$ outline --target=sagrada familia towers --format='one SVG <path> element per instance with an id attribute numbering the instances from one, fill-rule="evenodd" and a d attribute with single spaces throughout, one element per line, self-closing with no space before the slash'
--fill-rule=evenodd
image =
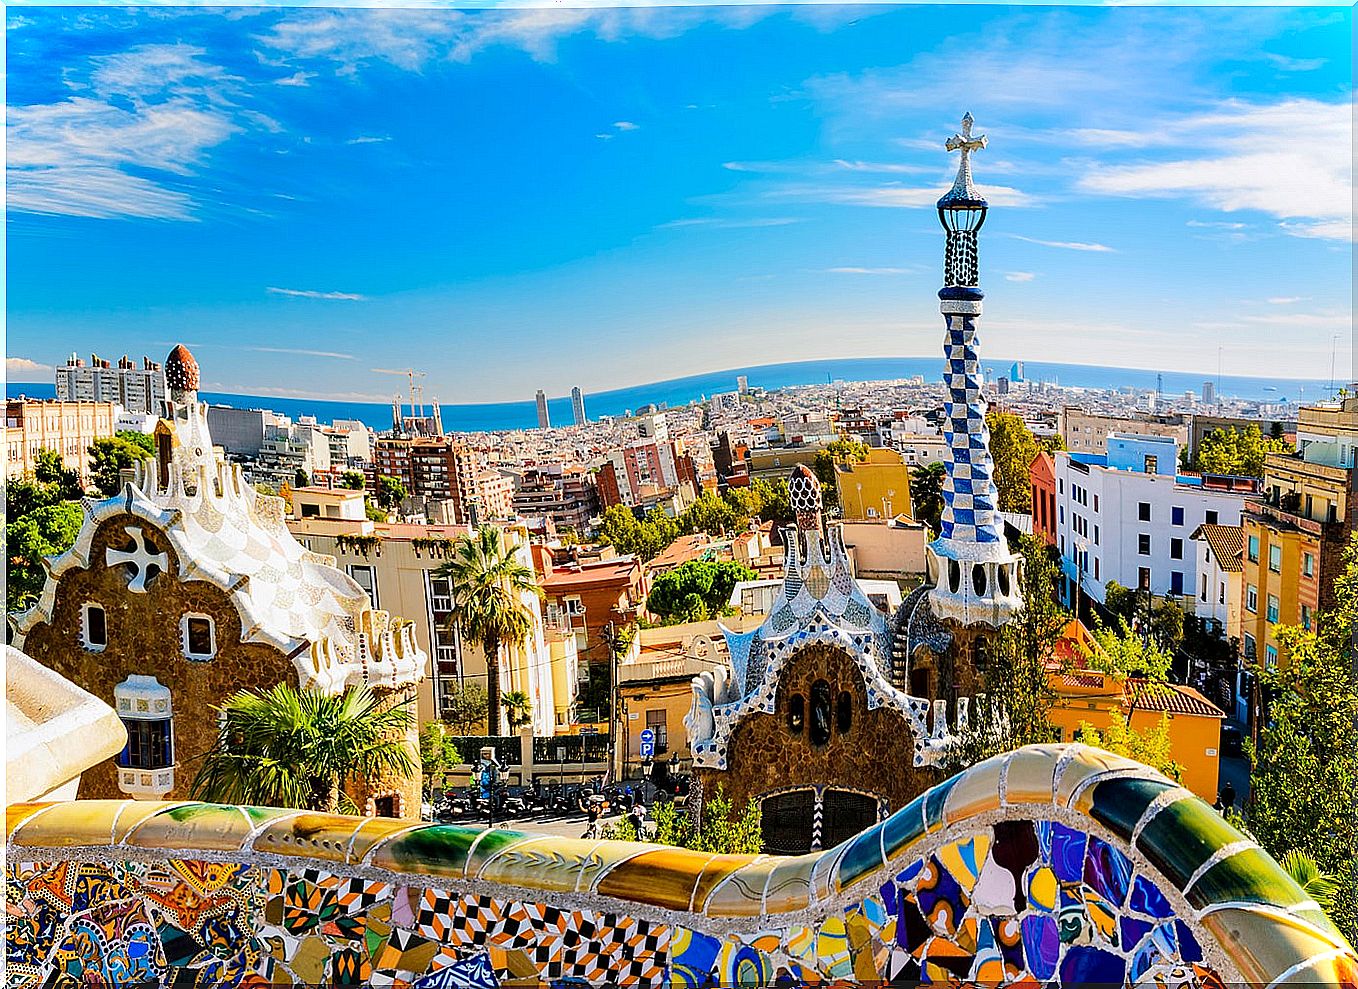
<path id="1" fill-rule="evenodd" d="M 977 245 L 989 206 L 973 185 L 971 155 L 987 146 L 968 113 L 946 147 L 961 154 L 956 181 L 936 205 L 946 236 L 944 286 L 938 293 L 945 322 L 945 437 L 948 448 L 940 533 L 927 547 L 928 581 L 888 617 L 871 604 L 851 574 L 841 530 L 823 519 L 818 481 L 803 467 L 793 472 L 788 485 L 797 524 L 785 530 L 786 560 L 783 587 L 766 621 L 756 631 L 740 634 L 725 630 L 731 665 L 695 679 L 693 709 L 686 720 L 700 792 L 720 786 L 737 803 L 754 798 L 763 808 L 766 847 L 786 852 L 826 846 L 897 809 L 939 780 L 949 751 L 982 699 L 989 639 L 1021 609 L 1022 557 L 1010 550 L 1003 533 L 986 423 L 976 327 L 982 308 Z"/>

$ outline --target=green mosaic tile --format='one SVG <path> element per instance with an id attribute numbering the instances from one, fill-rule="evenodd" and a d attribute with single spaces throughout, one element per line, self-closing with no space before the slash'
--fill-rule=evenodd
<path id="1" fill-rule="evenodd" d="M 1215 903 L 1240 901 L 1272 904 L 1285 907 L 1295 906 L 1309 899 L 1264 851 L 1257 848 L 1248 848 L 1218 862 L 1205 872 L 1187 893 L 1188 900 L 1197 910 Z"/>
<path id="2" fill-rule="evenodd" d="M 441 825 L 432 825 L 407 832 L 396 836 L 377 849 L 372 856 L 372 865 L 379 868 L 402 869 L 431 874 L 463 878 L 469 850 L 480 832 L 471 829 Z M 521 835 L 513 833 L 516 839 L 522 839 Z"/>
<path id="3" fill-rule="evenodd" d="M 1229 843 L 1242 840 L 1243 836 L 1201 799 L 1189 798 L 1172 803 L 1161 810 L 1143 829 L 1135 847 L 1163 874 L 1181 889 L 1198 868 L 1219 848 Z"/>
<path id="4" fill-rule="evenodd" d="M 1093 800 L 1089 815 L 1125 840 L 1130 841 L 1134 829 L 1149 804 L 1161 793 L 1169 789 L 1174 789 L 1174 785 L 1163 780 L 1139 778 L 1121 778 L 1102 781 L 1093 785 Z"/>

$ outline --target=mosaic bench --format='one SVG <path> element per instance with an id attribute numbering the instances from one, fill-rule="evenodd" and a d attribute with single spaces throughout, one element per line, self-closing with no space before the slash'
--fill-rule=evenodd
<path id="1" fill-rule="evenodd" d="M 212 804 L 85 801 L 7 807 L 6 982 L 11 987 L 57 984 L 252 986 L 303 984 L 444 987 L 598 984 L 764 985 L 830 982 L 1001 986 L 1079 985 L 1178 986 L 1358 984 L 1358 957 L 1318 908 L 1271 858 L 1193 795 L 1141 765 L 1081 745 L 1031 747 L 984 762 L 931 790 L 892 817 L 833 850 L 797 857 L 715 855 L 648 844 L 564 839 L 511 832 Z"/>

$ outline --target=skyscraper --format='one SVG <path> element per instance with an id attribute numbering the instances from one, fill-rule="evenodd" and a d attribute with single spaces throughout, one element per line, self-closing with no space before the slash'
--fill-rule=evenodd
<path id="1" fill-rule="evenodd" d="M 551 426 L 547 398 L 544 390 L 539 389 L 536 394 L 538 425 L 539 429 L 549 429 Z"/>
<path id="2" fill-rule="evenodd" d="M 588 421 L 587 419 L 584 400 L 582 391 L 579 386 L 574 386 L 571 391 L 571 397 L 574 422 L 576 426 L 584 425 Z"/>

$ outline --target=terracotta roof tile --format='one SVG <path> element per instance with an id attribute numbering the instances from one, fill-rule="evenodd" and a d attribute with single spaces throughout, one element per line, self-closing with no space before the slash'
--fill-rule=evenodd
<path id="1" fill-rule="evenodd" d="M 1241 572 L 1243 568 L 1241 557 L 1244 545 L 1243 527 L 1237 526 L 1225 526 L 1217 524 L 1202 524 L 1193 534 L 1192 539 L 1204 538 L 1217 558 L 1217 565 L 1225 572 Z"/>

